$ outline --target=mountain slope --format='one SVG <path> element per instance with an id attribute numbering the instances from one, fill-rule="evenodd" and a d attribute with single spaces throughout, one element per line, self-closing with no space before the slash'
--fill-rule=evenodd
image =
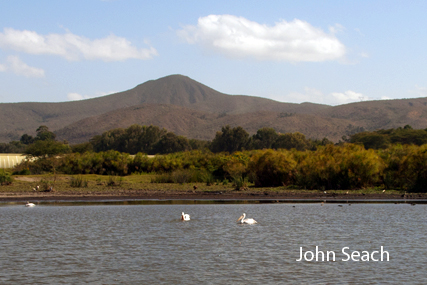
<path id="1" fill-rule="evenodd" d="M 368 101 L 336 106 L 329 109 L 317 112 L 317 115 L 327 117 L 345 119 L 363 125 L 368 130 L 372 130 L 393 128 L 402 127 L 408 124 L 417 129 L 423 129 L 427 127 L 427 98 L 414 98 L 410 99 L 389 100 L 373 101 Z"/>
<path id="2" fill-rule="evenodd" d="M 213 113 L 229 113 L 238 114 L 260 110 L 304 113 L 321 110 L 330 106 L 315 104 L 298 104 L 282 103 L 267 99 L 249 96 L 234 96 L 221 93 L 185 76 L 179 75 L 173 75 L 154 80 L 148 81 L 129 90 L 101 97 L 79 101 L 55 103 L 0 103 L 0 142 L 7 142 L 18 139 L 24 132 L 33 136 L 39 125 L 46 125 L 53 131 L 63 128 L 72 123 L 83 119 L 119 109 L 139 105 L 144 103 L 157 104 L 170 104 Z"/>
<path id="3" fill-rule="evenodd" d="M 106 96 L 80 101 L 56 103 L 0 103 L 0 143 L 18 139 L 25 133 L 35 136 L 35 130 L 41 125 L 45 125 L 57 134 L 59 139 L 65 139 L 73 143 L 86 141 L 95 135 L 114 128 L 126 128 L 133 124 L 148 125 L 153 124 L 189 138 L 212 139 L 217 131 L 224 125 L 241 126 L 252 134 L 262 127 L 273 127 L 279 132 L 301 132 L 310 138 L 320 138 L 327 137 L 335 142 L 343 136 L 363 128 L 367 130 L 402 127 L 408 124 L 417 129 L 427 127 L 427 98 L 360 102 L 332 107 L 325 105 L 309 103 L 295 104 L 278 102 L 273 100 L 251 96 L 224 94 L 182 75 L 173 75 L 154 80 L 148 81 L 129 90 Z"/>
<path id="4" fill-rule="evenodd" d="M 260 111 L 241 114 L 221 114 L 198 111 L 183 107 L 173 105 L 153 104 L 144 104 L 108 112 L 101 115 L 83 119 L 55 132 L 59 139 L 66 139 L 71 143 L 78 143 L 87 141 L 95 135 L 100 134 L 105 131 L 117 128 L 126 128 L 133 124 L 161 126 L 178 135 L 204 140 L 210 140 L 214 138 L 216 132 L 220 130 L 222 126 L 229 125 L 233 127 L 240 126 L 252 134 L 262 127 L 272 127 L 277 131 L 282 133 L 299 131 L 311 138 L 322 138 L 326 136 L 331 139 L 336 140 L 340 139 L 346 128 L 352 122 L 344 119 L 337 119 L 304 114 L 283 115 L 282 113 L 269 111 Z"/>

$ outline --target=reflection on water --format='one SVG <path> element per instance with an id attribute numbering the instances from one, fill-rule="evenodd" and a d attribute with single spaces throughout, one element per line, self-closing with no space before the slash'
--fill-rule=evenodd
<path id="1" fill-rule="evenodd" d="M 0 207 L 0 265 L 0 284 L 24 284 L 28 283 L 53 284 L 259 284 L 287 283 L 292 284 L 320 284 L 405 283 L 422 284 L 427 282 L 424 271 L 427 261 L 426 238 L 425 234 L 427 211 L 426 205 L 411 206 L 406 204 L 342 204 L 342 208 L 335 204 L 271 204 L 113 205 L 82 206 L 39 206 L 26 209 L 23 205 Z M 382 245 L 390 254 L 390 262 L 342 262 L 341 248 L 348 246 L 350 250 L 365 251 L 379 250 Z M 337 258 L 335 262 L 298 262 L 300 247 L 314 251 L 316 246 L 323 251 L 336 251 Z M 240 225 L 235 222 L 243 212 L 258 221 L 258 225 Z M 191 214 L 191 221 L 185 222 L 179 220 L 182 211 Z"/>

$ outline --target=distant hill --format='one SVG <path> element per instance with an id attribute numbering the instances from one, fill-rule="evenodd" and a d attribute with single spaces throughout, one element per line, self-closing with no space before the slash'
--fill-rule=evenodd
<path id="1" fill-rule="evenodd" d="M 137 106 L 125 108 L 109 112 L 104 114 L 83 119 L 55 132 L 59 138 L 65 138 L 71 142 L 76 142 L 87 141 L 95 135 L 114 128 L 127 128 L 132 124 L 161 126 L 179 135 L 204 140 L 210 140 L 214 138 L 216 132 L 220 130 L 222 126 L 229 124 L 233 127 L 237 126 L 241 126 L 250 133 L 254 133 L 259 129 L 266 126 L 271 127 L 282 133 L 298 131 L 307 134 L 308 137 L 316 137 L 322 138 L 326 136 L 340 139 L 347 126 L 353 122 L 340 119 L 326 118 L 304 114 L 285 114 L 278 112 L 262 111 L 239 114 L 231 114 L 203 112 L 179 106 L 158 104 L 143 104 Z"/>
<path id="2" fill-rule="evenodd" d="M 24 132 L 33 136 L 40 125 L 45 125 L 57 134 L 58 139 L 65 139 L 72 143 L 85 142 L 95 135 L 113 128 L 126 128 L 133 124 L 148 125 L 152 124 L 162 127 L 179 135 L 200 139 L 212 139 L 217 131 L 224 125 L 241 126 L 251 133 L 263 127 L 273 127 L 279 132 L 300 132 L 311 138 L 320 138 L 327 137 L 335 142 L 343 136 L 360 129 L 371 130 L 400 127 L 408 124 L 415 128 L 427 128 L 427 98 L 362 102 L 336 106 L 307 103 L 298 104 L 277 102 L 273 100 L 251 96 L 224 94 L 182 75 L 172 75 L 155 80 L 148 81 L 129 90 L 101 97 L 79 101 L 56 103 L 0 103 L 0 143 L 19 139 Z"/>

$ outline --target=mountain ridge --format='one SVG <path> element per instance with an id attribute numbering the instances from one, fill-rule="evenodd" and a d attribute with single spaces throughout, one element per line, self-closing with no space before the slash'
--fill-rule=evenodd
<path id="1" fill-rule="evenodd" d="M 373 130 L 381 128 L 393 128 L 403 126 L 408 124 L 415 128 L 427 128 L 427 98 L 421 98 L 358 102 L 344 105 L 333 106 L 311 103 L 285 103 L 254 96 L 225 94 L 185 76 L 175 74 L 142 83 L 128 90 L 100 97 L 78 101 L 50 103 L 29 102 L 19 103 L 0 103 L 0 143 L 19 139 L 22 134 L 34 135 L 37 128 L 41 125 L 45 125 L 61 139 L 67 140 L 72 144 L 86 141 L 95 135 L 112 128 L 126 128 L 133 124 L 153 124 L 189 138 L 212 139 L 223 125 L 241 126 L 251 133 L 262 127 L 273 127 L 279 132 L 293 132 L 298 131 L 310 138 L 328 138 L 335 141 L 357 129 Z"/>

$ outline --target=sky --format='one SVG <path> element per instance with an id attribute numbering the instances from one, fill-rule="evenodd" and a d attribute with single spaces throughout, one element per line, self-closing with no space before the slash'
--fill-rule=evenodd
<path id="1" fill-rule="evenodd" d="M 331 105 L 338 105 L 361 101 L 427 97 L 427 58 L 425 51 L 427 44 L 427 1 L 367 0 L 292 1 L 280 0 L 237 0 L 233 1 L 167 0 L 146 1 L 130 0 L 16 0 L 0 2 L 0 103 L 19 102 L 61 102 L 93 98 L 131 89 L 139 84 L 173 74 L 185 75 L 220 92 L 232 95 L 250 95 L 291 103 L 310 102 Z"/>

